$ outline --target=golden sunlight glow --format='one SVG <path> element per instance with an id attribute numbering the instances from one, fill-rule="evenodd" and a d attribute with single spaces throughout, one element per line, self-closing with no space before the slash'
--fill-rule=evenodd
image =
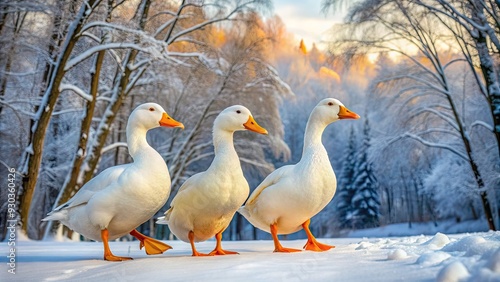
<path id="1" fill-rule="evenodd" d="M 378 58 L 379 58 L 379 54 L 377 53 L 369 53 L 368 55 L 367 53 L 368 59 L 371 63 L 373 63 L 377 62 Z"/>
<path id="2" fill-rule="evenodd" d="M 339 82 L 341 81 L 341 79 L 338 73 L 333 70 L 323 66 L 319 69 L 319 73 L 320 77 L 325 78 L 329 78 Z"/>
<path id="3" fill-rule="evenodd" d="M 214 42 L 217 47 L 219 47 L 223 46 L 226 42 L 226 35 L 224 31 L 225 30 L 219 29 L 214 29 L 213 35 L 214 37 Z"/>
<path id="4" fill-rule="evenodd" d="M 307 55 L 307 49 L 305 45 L 303 38 L 300 42 L 299 49 L 301 52 L 301 53 L 305 55 L 306 53 Z"/>

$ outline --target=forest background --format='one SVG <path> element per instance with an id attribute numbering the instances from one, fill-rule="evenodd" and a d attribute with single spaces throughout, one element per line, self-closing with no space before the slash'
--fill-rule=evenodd
<path id="1" fill-rule="evenodd" d="M 300 160 L 306 121 L 312 108 L 324 97 L 335 97 L 361 116 L 361 120 L 335 123 L 326 130 L 323 139 L 338 179 L 337 193 L 333 201 L 312 220 L 311 228 L 318 237 L 344 236 L 348 231 L 398 223 L 433 222 L 436 226 L 445 221 L 477 221 L 477 231 L 498 229 L 500 196 L 500 3 L 496 1 L 463 0 L 393 1 L 373 0 L 353 2 L 328 0 L 322 2 L 325 18 L 342 8 L 347 13 L 344 23 L 333 26 L 321 48 L 299 44 L 272 9 L 272 0 L 197 0 L 165 1 L 147 0 L 25 1 L 0 1 L 0 173 L 3 177 L 0 193 L 0 239 L 5 238 L 12 194 L 7 187 L 15 186 L 16 220 L 31 239 L 43 239 L 51 236 L 59 225 L 40 221 L 50 210 L 68 200 L 87 181 L 105 168 L 131 161 L 126 148 L 125 129 L 128 115 L 138 104 L 153 101 L 162 105 L 170 115 L 184 123 L 187 130 L 153 130 L 148 136 L 149 141 L 166 160 L 172 177 L 171 200 L 182 183 L 192 175 L 207 168 L 213 156 L 211 133 L 213 118 L 226 107 L 235 104 L 244 104 L 270 133 L 267 137 L 237 132 L 235 143 L 251 190 L 275 168 Z M 269 238 L 237 214 L 223 237 L 233 240 Z M 143 232 L 162 239 L 173 239 L 167 226 L 156 226 L 153 219 L 140 226 Z M 168 202 L 156 215 L 160 215 L 170 206 Z M 6 177 L 12 169 L 16 170 L 15 177 Z"/>

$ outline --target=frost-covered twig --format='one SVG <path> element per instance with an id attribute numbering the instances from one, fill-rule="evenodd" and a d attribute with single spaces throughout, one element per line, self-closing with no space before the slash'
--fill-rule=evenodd
<path id="1" fill-rule="evenodd" d="M 93 100 L 93 97 L 80 88 L 74 85 L 70 84 L 66 84 L 62 83 L 59 87 L 59 91 L 62 92 L 66 90 L 68 90 L 72 91 L 77 94 L 84 99 L 89 102 Z"/>
<path id="2" fill-rule="evenodd" d="M 126 142 L 116 142 L 114 143 L 113 143 L 104 147 L 101 151 L 102 155 L 103 154 L 116 148 L 121 147 L 128 148 L 128 146 Z"/>

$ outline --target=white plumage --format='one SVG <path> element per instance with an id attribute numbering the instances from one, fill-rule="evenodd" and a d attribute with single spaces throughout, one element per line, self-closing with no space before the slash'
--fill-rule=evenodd
<path id="1" fill-rule="evenodd" d="M 171 231 L 178 238 L 186 242 L 191 242 L 194 256 L 203 254 L 198 253 L 194 246 L 194 242 L 204 241 L 216 235 L 217 247 L 211 254 L 222 254 L 235 253 L 223 250 L 220 245 L 221 234 L 228 226 L 237 209 L 244 203 L 249 193 L 249 186 L 243 174 L 238 156 L 233 144 L 233 132 L 246 129 L 267 135 L 267 131 L 258 125 L 247 108 L 238 105 L 229 107 L 220 113 L 214 122 L 213 131 L 213 138 L 215 157 L 209 168 L 205 171 L 192 176 L 182 185 L 172 202 L 170 209 L 166 211 L 165 216 L 159 219 L 157 223 L 168 224 Z"/>
<path id="2" fill-rule="evenodd" d="M 65 225 L 88 238 L 98 241 L 103 241 L 105 245 L 105 259 L 112 260 L 121 260 L 130 258 L 115 257 L 110 252 L 106 254 L 107 240 L 113 240 L 129 233 L 141 240 L 141 248 L 145 243 L 148 254 L 163 252 L 166 245 L 143 235 L 134 229 L 152 217 L 165 203 L 169 197 L 171 180 L 167 166 L 159 153 L 149 145 L 146 139 L 147 130 L 160 126 L 175 127 L 183 127 L 182 123 L 177 122 L 167 115 L 160 105 L 153 103 L 147 103 L 139 106 L 131 113 L 126 127 L 128 149 L 133 161 L 132 163 L 108 168 L 85 184 L 69 201 L 55 209 L 43 221 L 58 220 Z M 159 243 L 157 247 L 149 246 L 150 242 Z"/>
<path id="3" fill-rule="evenodd" d="M 358 119 L 358 115 L 350 111 L 337 99 L 329 98 L 321 101 L 313 110 L 307 124 L 304 139 L 304 146 L 301 160 L 297 164 L 284 166 L 274 171 L 256 188 L 243 207 L 238 210 L 248 221 L 256 227 L 273 235 L 275 246 L 275 251 L 287 252 L 296 250 L 281 247 L 277 238 L 277 234 L 289 234 L 304 228 L 308 236 L 308 243 L 304 248 L 317 251 L 332 248 L 317 242 L 308 229 L 310 218 L 320 212 L 332 199 L 336 190 L 336 178 L 326 150 L 321 141 L 323 131 L 329 124 L 340 119 Z"/>

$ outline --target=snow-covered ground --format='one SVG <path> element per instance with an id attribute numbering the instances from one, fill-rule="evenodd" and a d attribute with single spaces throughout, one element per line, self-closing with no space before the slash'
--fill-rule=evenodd
<path id="1" fill-rule="evenodd" d="M 102 261 L 102 244 L 97 242 L 70 242 L 18 240 L 16 247 L 16 275 L 10 274 L 6 256 L 2 255 L 3 269 L 0 281 L 181 281 L 358 281 L 500 281 L 500 232 L 481 232 L 464 234 L 446 235 L 439 233 L 432 236 L 418 236 L 398 237 L 322 239 L 325 243 L 336 245 L 335 249 L 320 253 L 308 251 L 288 254 L 273 253 L 273 241 L 227 241 L 222 243 L 225 249 L 239 251 L 241 255 L 233 255 L 210 257 L 191 257 L 190 245 L 180 241 L 168 241 L 174 248 L 161 255 L 148 256 L 140 249 L 137 241 L 110 243 L 112 251 L 117 255 L 134 257 L 134 261 L 116 262 Z M 287 247 L 301 248 L 306 240 L 282 240 L 282 244 Z M 197 243 L 198 251 L 207 252 L 213 249 L 214 241 Z M 7 250 L 7 243 L 0 243 L 1 250 Z"/>

